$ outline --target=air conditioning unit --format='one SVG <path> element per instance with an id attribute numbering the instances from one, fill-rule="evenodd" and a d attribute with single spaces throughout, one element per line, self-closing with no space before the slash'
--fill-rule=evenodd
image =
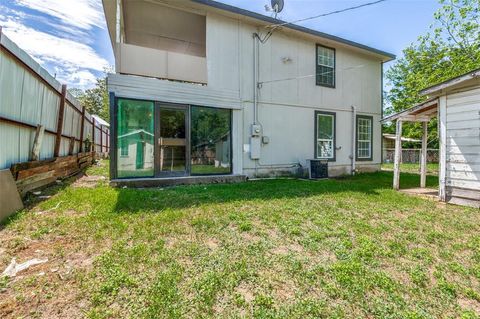
<path id="1" fill-rule="evenodd" d="M 312 179 L 321 179 L 328 178 L 328 160 L 312 159 L 313 160 L 308 160 L 309 164 L 309 178 Z"/>

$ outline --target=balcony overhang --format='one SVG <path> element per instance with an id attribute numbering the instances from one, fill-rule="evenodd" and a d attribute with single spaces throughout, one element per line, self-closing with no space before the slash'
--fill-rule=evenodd
<path id="1" fill-rule="evenodd" d="M 116 59 L 116 72 L 122 74 L 135 75 L 194 83 L 207 84 L 207 61 L 205 57 L 201 57 L 178 53 L 169 51 L 159 50 L 123 43 L 117 43 L 115 51 Z"/>

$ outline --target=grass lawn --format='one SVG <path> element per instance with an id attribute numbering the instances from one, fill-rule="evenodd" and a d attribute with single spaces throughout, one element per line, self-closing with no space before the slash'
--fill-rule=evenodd
<path id="1" fill-rule="evenodd" d="M 400 168 L 401 172 L 411 173 L 415 174 L 419 174 L 420 172 L 420 163 L 401 163 Z M 428 163 L 427 166 L 427 174 L 436 175 L 438 175 L 439 165 L 438 163 Z M 383 163 L 382 165 L 382 169 L 384 170 L 393 171 L 394 167 L 394 163 Z"/>
<path id="2" fill-rule="evenodd" d="M 230 185 L 191 186 L 166 189 L 113 189 L 101 178 L 92 186 L 86 182 L 58 185 L 43 193 L 53 196 L 42 202 L 31 199 L 31 206 L 8 221 L 0 231 L 0 269 L 5 269 L 13 256 L 20 262 L 36 257 L 49 259 L 47 263 L 30 268 L 12 279 L 0 278 L 0 318 L 69 318 L 244 318 L 477 318 L 480 313 L 480 212 L 475 209 L 446 205 L 430 200 L 391 191 L 392 172 L 380 172 L 342 179 L 317 181 L 286 179 L 257 181 Z M 401 179 L 402 187 L 418 186 L 418 175 L 404 174 Z M 95 168 L 89 172 L 106 175 L 106 168 Z M 437 186 L 437 179 L 429 176 L 428 185 Z"/>

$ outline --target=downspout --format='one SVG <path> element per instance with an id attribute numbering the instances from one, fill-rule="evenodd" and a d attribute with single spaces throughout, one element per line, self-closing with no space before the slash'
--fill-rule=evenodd
<path id="1" fill-rule="evenodd" d="M 384 62 L 381 62 L 381 96 L 380 94 L 381 100 L 381 119 L 383 119 L 384 115 L 384 89 L 383 91 L 384 85 Z M 381 161 L 380 165 L 383 165 L 384 159 L 384 150 L 383 131 L 383 123 L 381 123 Z"/>
<path id="2" fill-rule="evenodd" d="M 351 107 L 352 109 L 352 153 L 350 157 L 351 159 L 351 174 L 355 176 L 356 170 L 356 158 L 355 160 L 356 154 L 356 118 L 357 112 L 356 107 L 352 105 Z"/>

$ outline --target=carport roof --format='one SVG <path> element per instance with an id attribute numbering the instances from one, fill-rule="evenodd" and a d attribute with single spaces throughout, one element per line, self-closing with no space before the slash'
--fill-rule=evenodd
<path id="1" fill-rule="evenodd" d="M 434 98 L 426 101 L 422 103 L 408 109 L 386 117 L 382 119 L 382 123 L 388 122 L 396 120 L 408 121 L 417 122 L 424 122 L 429 120 L 437 115 L 438 103 L 438 98 Z"/>

